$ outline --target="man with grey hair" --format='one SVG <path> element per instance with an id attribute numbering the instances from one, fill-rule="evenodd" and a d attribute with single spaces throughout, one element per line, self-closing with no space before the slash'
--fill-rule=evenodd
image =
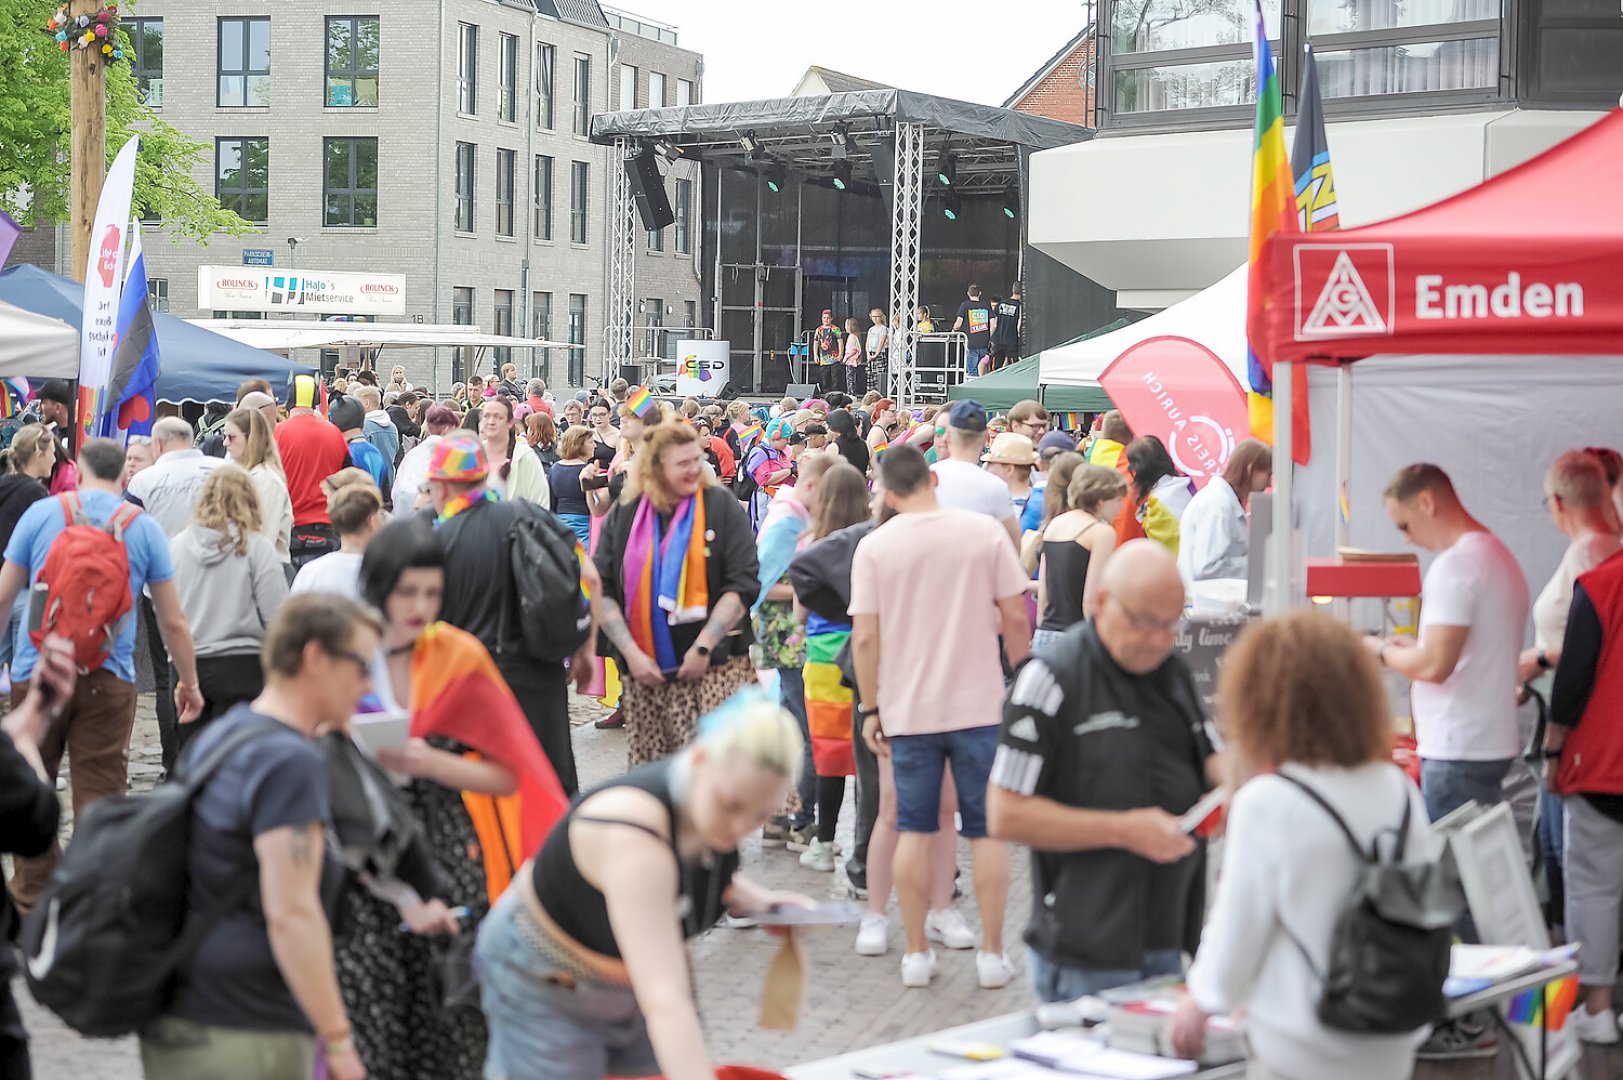
<path id="1" fill-rule="evenodd" d="M 159 418 L 152 427 L 152 446 L 156 459 L 153 465 L 132 477 L 125 495 L 128 501 L 146 510 L 170 540 L 190 524 L 205 479 L 226 459 L 209 456 L 193 445 L 192 427 L 179 416 Z M 161 748 L 166 769 L 172 765 L 179 750 L 176 710 L 170 696 L 170 655 L 165 651 L 158 613 L 150 595 L 140 594 L 135 596 L 145 626 L 148 654 L 153 671 Z"/>
<path id="2" fill-rule="evenodd" d="M 542 378 L 531 378 L 525 388 L 525 401 L 518 406 L 522 413 L 515 411 L 515 417 L 538 412 L 555 418 L 553 405 L 547 396 L 547 386 Z"/>

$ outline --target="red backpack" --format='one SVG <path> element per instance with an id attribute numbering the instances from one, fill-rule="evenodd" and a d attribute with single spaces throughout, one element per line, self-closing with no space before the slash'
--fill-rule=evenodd
<path id="1" fill-rule="evenodd" d="M 46 635 L 55 634 L 72 640 L 79 670 L 87 672 L 99 669 L 109 656 L 132 606 L 129 559 L 124 541 L 125 532 L 142 511 L 131 503 L 122 503 L 103 526 L 92 522 L 84 513 L 78 493 L 58 495 L 67 525 L 52 543 L 34 588 L 44 585 L 43 616 L 37 628 L 30 628 L 30 641 L 39 649 Z"/>

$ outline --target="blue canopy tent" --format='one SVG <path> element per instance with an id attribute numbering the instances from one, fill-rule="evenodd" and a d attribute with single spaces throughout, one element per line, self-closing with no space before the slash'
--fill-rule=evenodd
<path id="1" fill-rule="evenodd" d="M 314 369 L 263 350 L 257 349 L 162 313 L 153 314 L 161 355 L 161 372 L 157 386 L 157 399 L 173 403 L 218 401 L 235 403 L 239 384 L 246 379 L 260 376 L 279 389 L 296 373 L 313 373 Z M 25 310 L 59 319 L 77 330 L 81 328 L 83 285 L 31 265 L 18 265 L 0 273 L 0 300 Z"/>

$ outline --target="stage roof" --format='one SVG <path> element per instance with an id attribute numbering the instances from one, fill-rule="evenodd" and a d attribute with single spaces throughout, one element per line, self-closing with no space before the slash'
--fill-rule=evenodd
<path id="1" fill-rule="evenodd" d="M 1035 151 L 1073 144 L 1093 137 L 1090 129 L 1016 111 L 893 89 L 880 89 L 812 96 L 674 107 L 599 114 L 593 118 L 592 139 L 606 144 L 621 136 L 667 146 L 682 151 L 680 157 L 740 168 L 781 166 L 814 179 L 832 177 L 837 167 L 836 132 L 844 132 L 855 183 L 874 183 L 873 150 L 901 122 L 922 124 L 926 130 L 925 175 L 932 176 L 944 153 L 951 151 L 959 180 L 954 186 L 966 194 L 998 192 L 1019 180 L 1019 150 Z"/>

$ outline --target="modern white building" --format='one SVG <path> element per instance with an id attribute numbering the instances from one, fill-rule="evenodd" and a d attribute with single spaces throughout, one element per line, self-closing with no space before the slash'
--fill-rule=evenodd
<path id="1" fill-rule="evenodd" d="M 1342 224 L 1361 225 L 1421 207 L 1476 184 L 1541 152 L 1598 119 L 1623 94 L 1623 20 L 1601 0 L 1491 0 L 1265 0 L 1263 6 L 1284 89 L 1287 125 L 1293 125 L 1304 45 L 1311 41 L 1317 60 Z M 1216 282 L 1246 259 L 1254 117 L 1253 4 L 1248 0 L 1102 0 L 1096 31 L 1095 95 L 1099 132 L 1091 141 L 1034 154 L 1031 165 L 1030 239 L 1034 246 L 1117 293 L 1120 308 L 1156 311 Z"/>
<path id="2" fill-rule="evenodd" d="M 601 373 L 607 284 L 607 207 L 617 160 L 588 137 L 592 115 L 621 108 L 626 95 L 673 104 L 701 100 L 702 58 L 678 46 L 676 28 L 599 7 L 597 0 L 446 0 L 383 10 L 329 0 L 285 0 L 275 5 L 247 0 L 144 0 L 126 23 L 135 47 L 132 66 L 150 104 L 166 122 L 210 148 L 197 181 L 254 226 L 245 236 L 172 242 L 161 223 L 149 223 L 145 257 L 158 309 L 183 317 L 261 316 L 200 306 L 198 266 L 272 266 L 305 275 L 352 272 L 404 276 L 407 322 L 474 325 L 487 332 L 581 343 L 584 350 L 513 351 L 522 371 L 558 385 L 581 386 Z M 698 169 L 680 165 L 667 180 L 678 222 L 637 245 L 638 278 L 672 326 L 697 316 L 698 283 L 692 271 Z M 380 362 L 404 364 L 412 381 L 447 392 L 475 360 L 458 349 L 387 350 Z M 484 371 L 508 356 L 487 354 L 477 359 Z M 58 241 L 58 269 L 66 261 L 65 238 Z M 364 318 L 346 310 L 315 314 Z"/>

